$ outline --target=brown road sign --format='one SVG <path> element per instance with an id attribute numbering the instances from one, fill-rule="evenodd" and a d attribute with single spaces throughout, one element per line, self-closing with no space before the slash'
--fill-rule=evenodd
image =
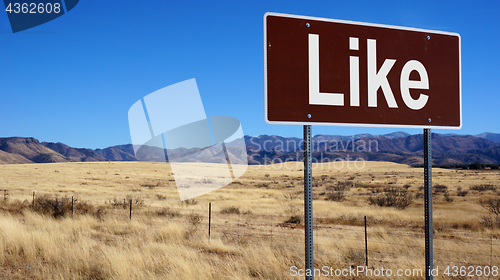
<path id="1" fill-rule="evenodd" d="M 454 33 L 326 19 L 270 13 L 264 16 L 265 81 L 265 114 L 266 122 L 273 124 L 376 126 L 443 128 L 461 129 L 461 77 L 460 34 Z"/>

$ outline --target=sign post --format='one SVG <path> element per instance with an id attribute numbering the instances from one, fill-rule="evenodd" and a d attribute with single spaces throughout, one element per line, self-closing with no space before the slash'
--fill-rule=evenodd
<path id="1" fill-rule="evenodd" d="M 423 132 L 424 148 L 424 182 L 425 226 L 425 258 L 426 276 L 426 280 L 432 280 L 433 278 L 431 273 L 433 268 L 433 232 L 432 191 L 432 164 L 431 141 L 431 129 L 427 128 Z"/>
<path id="2" fill-rule="evenodd" d="M 304 214 L 305 236 L 305 268 L 307 273 L 308 270 L 311 274 L 306 273 L 306 279 L 309 280 L 314 280 L 313 249 L 313 214 L 312 181 L 312 158 L 311 135 L 311 125 L 303 125 L 304 135 L 304 147 L 303 151 L 304 155 Z"/>

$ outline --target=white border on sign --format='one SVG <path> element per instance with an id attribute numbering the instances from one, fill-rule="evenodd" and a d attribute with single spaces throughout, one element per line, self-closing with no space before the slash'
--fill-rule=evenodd
<path id="1" fill-rule="evenodd" d="M 462 82 L 461 59 L 461 37 L 459 33 L 432 30 L 388 25 L 367 23 L 351 21 L 322 18 L 286 14 L 270 12 L 266 12 L 263 18 L 264 22 L 264 86 L 265 90 L 264 103 L 265 121 L 269 124 L 296 125 L 310 125 L 333 126 L 373 127 L 385 127 L 408 128 L 425 128 L 448 129 L 453 129 L 457 130 L 462 128 Z M 446 35 L 457 36 L 459 40 L 459 100 L 460 122 L 460 126 L 444 126 L 422 125 L 406 125 L 384 124 L 343 123 L 306 122 L 295 122 L 273 121 L 268 121 L 267 100 L 268 91 L 267 82 L 267 29 L 266 20 L 267 16 L 274 16 L 322 21 L 358 25 L 384 28 L 428 33 L 435 34 L 442 34 Z"/>

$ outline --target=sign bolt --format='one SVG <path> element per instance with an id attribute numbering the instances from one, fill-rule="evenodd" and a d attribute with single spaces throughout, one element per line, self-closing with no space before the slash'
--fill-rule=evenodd
<path id="1" fill-rule="evenodd" d="M 430 123 L 431 122 L 431 118 L 428 118 L 428 122 Z"/>
<path id="2" fill-rule="evenodd" d="M 428 34 L 427 36 L 427 40 L 430 40 L 430 36 Z"/>
<path id="3" fill-rule="evenodd" d="M 308 23 L 306 23 L 306 27 L 310 27 L 310 24 Z"/>
<path id="4" fill-rule="evenodd" d="M 311 114 L 309 114 L 308 113 L 307 118 L 311 118 Z"/>

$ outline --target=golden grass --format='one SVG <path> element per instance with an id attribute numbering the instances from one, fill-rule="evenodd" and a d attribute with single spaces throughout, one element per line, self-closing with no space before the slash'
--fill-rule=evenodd
<path id="1" fill-rule="evenodd" d="M 0 189 L 8 190 L 8 199 L 0 203 L 1 208 L 6 210 L 25 201 L 26 206 L 21 215 L 0 211 L 0 278 L 5 279 L 283 279 L 296 279 L 290 275 L 290 266 L 304 267 L 303 230 L 301 226 L 281 224 L 291 216 L 302 214 L 303 196 L 303 172 L 301 163 L 267 166 L 249 166 L 245 175 L 228 186 L 196 198 L 192 203 L 181 203 L 168 164 L 127 162 L 101 162 L 97 163 L 70 163 L 7 165 L 0 165 Z M 377 268 L 421 268 L 423 264 L 423 199 L 417 198 L 405 210 L 369 205 L 367 199 L 388 186 L 399 188 L 410 184 L 408 191 L 414 195 L 423 191 L 419 189 L 423 184 L 423 170 L 393 163 L 377 162 L 365 162 L 362 169 L 357 169 L 353 162 L 343 165 L 314 164 L 315 265 L 342 268 L 364 264 L 364 238 L 363 217 L 368 216 L 369 229 L 368 233 L 370 266 Z M 495 191 L 471 191 L 464 197 L 458 195 L 458 190 L 467 190 L 475 184 L 492 184 L 500 187 L 500 172 L 492 170 L 480 171 L 435 169 L 433 171 L 433 183 L 446 185 L 453 202 L 446 202 L 443 193 L 436 193 L 434 203 L 435 240 L 434 244 L 436 265 L 499 265 L 500 247 L 498 228 L 486 228 L 480 224 L 481 217 L 489 214 L 478 202 L 480 198 L 499 197 Z M 31 212 L 29 207 L 34 190 L 37 196 L 77 197 L 81 201 L 88 201 L 93 207 L 93 214 L 70 216 L 56 219 Z M 325 200 L 325 194 L 338 182 L 351 181 L 357 184 L 346 192 L 346 201 L 338 202 Z M 130 199 L 141 203 L 133 204 L 133 219 L 128 220 L 128 208 L 112 203 Z M 207 236 L 208 203 L 212 203 L 212 228 L 211 241 Z M 191 217 L 198 214 L 202 220 L 194 223 Z"/>

